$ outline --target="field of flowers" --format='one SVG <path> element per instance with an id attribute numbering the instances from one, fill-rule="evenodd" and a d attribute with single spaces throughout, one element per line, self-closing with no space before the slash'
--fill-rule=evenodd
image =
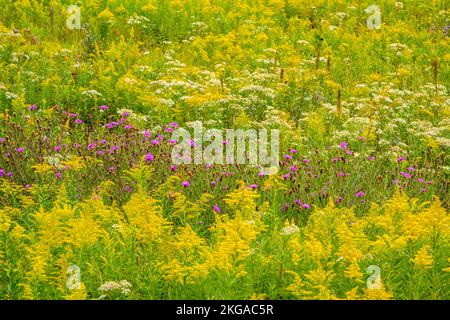
<path id="1" fill-rule="evenodd" d="M 447 0 L 369 0 L 119 0 L 0 0 L 0 299 L 450 299 L 450 234 L 449 159 L 450 137 L 450 8 Z M 181 127 L 189 130 L 196 123 L 214 129 L 278 129 L 280 133 L 280 162 L 278 171 L 268 176 L 257 166 L 237 164 L 174 164 L 171 155 L 175 142 L 171 134 Z"/>

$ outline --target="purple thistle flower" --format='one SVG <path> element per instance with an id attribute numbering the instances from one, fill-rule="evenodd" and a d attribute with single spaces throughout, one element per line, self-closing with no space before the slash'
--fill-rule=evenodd
<path id="1" fill-rule="evenodd" d="M 29 108 L 29 111 L 33 111 L 37 109 L 37 106 L 36 105 L 33 105 L 29 106 L 28 110 Z"/>
<path id="2" fill-rule="evenodd" d="M 356 198 L 359 198 L 364 196 L 365 194 L 365 192 L 361 190 L 362 191 L 358 191 L 355 195 Z"/>
<path id="3" fill-rule="evenodd" d="M 153 161 L 154 160 L 154 156 L 150 153 L 147 153 L 144 158 L 144 161 L 149 162 Z"/>
<path id="4" fill-rule="evenodd" d="M 401 171 L 403 172 L 400 172 L 401 175 L 406 178 L 409 179 L 413 176 L 412 175 L 408 173 Z"/>
<path id="5" fill-rule="evenodd" d="M 19 153 L 23 153 L 25 150 L 25 148 L 24 147 L 20 147 L 15 150 Z"/>
<path id="6" fill-rule="evenodd" d="M 182 186 L 186 188 L 190 186 L 190 183 L 187 181 L 183 181 L 182 184 Z"/>
<path id="7" fill-rule="evenodd" d="M 83 120 L 79 119 L 76 119 L 75 122 L 77 124 L 83 124 L 84 123 Z"/>
<path id="8" fill-rule="evenodd" d="M 221 211 L 217 204 L 215 204 L 213 205 L 213 209 L 216 213 L 220 213 Z"/>
<path id="9" fill-rule="evenodd" d="M 309 209 L 311 208 L 309 204 L 304 203 L 302 206 L 304 207 L 302 208 Z"/>
<path id="10" fill-rule="evenodd" d="M 101 111 L 105 111 L 105 110 L 109 109 L 109 107 L 105 105 L 101 105 L 103 106 L 99 106 L 99 108 Z"/>
<path id="11" fill-rule="evenodd" d="M 60 147 L 59 145 L 58 145 L 54 147 L 54 151 L 57 152 L 59 152 L 61 148 Z"/>
<path id="12" fill-rule="evenodd" d="M 248 186 L 252 189 L 257 189 L 258 187 L 258 185 L 256 184 L 251 184 Z"/>

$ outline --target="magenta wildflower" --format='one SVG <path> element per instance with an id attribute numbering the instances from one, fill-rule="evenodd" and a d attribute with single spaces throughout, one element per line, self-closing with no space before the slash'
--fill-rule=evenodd
<path id="1" fill-rule="evenodd" d="M 105 105 L 101 105 L 100 107 L 99 105 L 99 109 L 102 111 L 106 111 L 105 110 L 109 109 L 109 107 Z"/>
<path id="2" fill-rule="evenodd" d="M 183 181 L 182 184 L 183 188 L 184 186 L 185 188 L 190 186 L 190 183 L 187 181 Z"/>
<path id="3" fill-rule="evenodd" d="M 25 150 L 25 148 L 21 147 L 19 148 L 18 148 L 15 150 L 19 153 L 23 153 Z"/>
<path id="4" fill-rule="evenodd" d="M 9 172 L 5 175 L 9 177 L 13 176 L 13 173 L 12 172 Z"/>
<path id="5" fill-rule="evenodd" d="M 371 161 L 375 160 L 375 157 L 373 156 L 368 156 L 368 160 Z"/>
<path id="6" fill-rule="evenodd" d="M 310 209 L 310 205 L 305 203 L 301 206 L 303 206 L 303 208 L 308 209 Z"/>
<path id="7" fill-rule="evenodd" d="M 149 162 L 153 161 L 154 160 L 154 156 L 150 153 L 147 153 L 144 158 L 144 161 Z"/>
<path id="8" fill-rule="evenodd" d="M 170 168 L 171 171 L 175 172 L 177 168 L 176 165 L 171 165 Z"/>
<path id="9" fill-rule="evenodd" d="M 32 186 L 30 184 L 26 184 L 24 187 L 26 189 L 28 189 Z"/>
<path id="10" fill-rule="evenodd" d="M 303 159 L 302 162 L 309 164 L 310 162 L 310 160 L 308 159 Z"/>
<path id="11" fill-rule="evenodd" d="M 216 213 L 220 213 L 221 211 L 217 204 L 215 204 L 213 205 L 213 209 Z"/>
<path id="12" fill-rule="evenodd" d="M 29 111 L 33 111 L 37 109 L 37 106 L 36 105 L 33 105 L 29 106 L 28 110 L 29 108 Z"/>
<path id="13" fill-rule="evenodd" d="M 415 168 L 411 166 L 406 169 L 411 172 L 415 171 Z"/>
<path id="14" fill-rule="evenodd" d="M 2 143 L 6 141 L 6 139 L 4 138 L 0 138 L 0 143 Z"/>
<path id="15" fill-rule="evenodd" d="M 424 183 L 424 179 L 422 178 L 418 178 L 417 180 L 419 181 L 417 182 Z"/>
<path id="16" fill-rule="evenodd" d="M 248 186 L 252 189 L 254 189 L 258 188 L 258 185 L 257 184 L 251 184 Z"/>
<path id="17" fill-rule="evenodd" d="M 124 129 L 128 130 L 134 128 L 130 125 L 126 125 L 125 124 Z"/>
<path id="18" fill-rule="evenodd" d="M 365 194 L 365 192 L 361 190 L 362 191 L 358 191 L 355 195 L 356 198 L 359 198 L 364 196 Z"/>
<path id="19" fill-rule="evenodd" d="M 297 153 L 297 150 L 295 149 L 290 149 L 290 153 L 295 154 Z"/>
<path id="20" fill-rule="evenodd" d="M 283 155 L 283 158 L 287 160 L 291 160 L 292 158 L 292 156 L 290 155 L 285 154 L 287 155 Z"/>
<path id="21" fill-rule="evenodd" d="M 79 119 L 76 119 L 75 122 L 77 124 L 83 124 L 84 123 L 83 120 Z"/>
<path id="22" fill-rule="evenodd" d="M 298 171 L 298 168 L 294 166 L 291 166 L 290 169 L 292 172 Z"/>
<path id="23" fill-rule="evenodd" d="M 401 175 L 406 178 L 409 179 L 413 176 L 412 175 L 406 172 L 402 172 L 404 171 L 400 172 Z"/>
<path id="24" fill-rule="evenodd" d="M 176 122 L 172 122 L 168 125 L 171 127 L 175 129 L 178 128 L 178 123 Z"/>
<path id="25" fill-rule="evenodd" d="M 73 113 L 69 113 L 69 117 L 73 118 L 77 117 L 77 114 Z"/>
<path id="26" fill-rule="evenodd" d="M 0 168 L 0 177 L 2 177 L 6 174 L 5 173 L 4 169 Z"/>
<path id="27" fill-rule="evenodd" d="M 285 180 L 289 178 L 290 176 L 290 174 L 288 173 L 281 176 L 284 180 Z"/>
<path id="28" fill-rule="evenodd" d="M 58 145 L 54 147 L 54 151 L 57 152 L 59 152 L 61 148 L 60 147 L 59 145 Z"/>
<path id="29" fill-rule="evenodd" d="M 425 193 L 426 191 L 426 189 L 424 188 L 422 188 L 420 189 L 422 193 Z"/>
<path id="30" fill-rule="evenodd" d="M 400 163 L 406 159 L 403 157 L 399 157 L 398 156 L 397 161 Z"/>
<path id="31" fill-rule="evenodd" d="M 345 150 L 347 148 L 348 144 L 348 143 L 344 141 L 340 143 L 338 147 L 342 150 Z"/>

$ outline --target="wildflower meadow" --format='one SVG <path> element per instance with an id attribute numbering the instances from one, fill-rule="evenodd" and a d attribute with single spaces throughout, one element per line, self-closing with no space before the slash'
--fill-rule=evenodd
<path id="1" fill-rule="evenodd" d="M 0 0 L 0 300 L 120 299 L 171 300 L 187 299 L 292 300 L 450 299 L 450 199 L 449 195 L 450 101 L 450 4 L 444 0 L 333 0 L 16 0 Z"/>

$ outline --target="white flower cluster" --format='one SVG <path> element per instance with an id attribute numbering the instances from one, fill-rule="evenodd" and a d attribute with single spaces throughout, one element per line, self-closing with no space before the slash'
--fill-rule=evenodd
<path id="1" fill-rule="evenodd" d="M 282 228 L 281 233 L 282 235 L 286 236 L 294 234 L 299 232 L 300 230 L 296 225 L 292 224 L 287 226 L 286 226 Z"/>
<path id="2" fill-rule="evenodd" d="M 118 291 L 123 294 L 127 295 L 131 290 L 132 285 L 128 281 L 124 280 L 119 281 L 121 282 L 109 281 L 101 285 L 98 289 L 101 293 L 106 293 L 114 291 Z"/>

